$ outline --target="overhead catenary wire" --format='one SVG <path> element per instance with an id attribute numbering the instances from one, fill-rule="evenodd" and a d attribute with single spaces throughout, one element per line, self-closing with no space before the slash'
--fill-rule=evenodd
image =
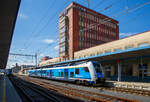
<path id="1" fill-rule="evenodd" d="M 102 0 L 98 5 L 99 5 L 105 1 L 106 0 Z M 49 44 L 47 44 L 46 48 L 49 47 Z M 41 52 L 39 49 L 36 51 L 40 51 Z M 50 45 L 52 45 L 51 43 Z M 70 0 L 68 0 L 68 1 L 69 1 Z M 44 50 L 44 49 L 43 48 L 43 50 Z"/>
<path id="2" fill-rule="evenodd" d="M 93 7 L 96 8 L 106 1 L 107 0 L 101 0 L 98 4 Z"/>
<path id="3" fill-rule="evenodd" d="M 120 12 L 119 11 L 119 15 L 115 15 L 112 17 L 118 17 L 122 15 L 124 15 L 130 12 L 133 12 L 129 10 L 136 10 L 142 7 L 147 4 L 149 4 L 149 2 L 139 5 L 136 6 L 136 7 L 128 9 L 128 12 L 126 12 L 127 10 L 126 9 Z M 85 28 L 82 30 L 79 31 L 84 31 L 92 28 L 93 27 L 97 26 L 101 24 L 103 24 L 112 20 L 109 18 L 107 18 L 103 20 L 104 21 L 99 24 L 96 23 L 92 24 L 89 26 L 91 28 Z M 95 24 L 96 24 L 96 25 L 95 26 Z M 48 46 L 47 45 L 47 47 L 48 47 Z"/>
<path id="4" fill-rule="evenodd" d="M 36 35 L 34 37 L 36 37 L 38 34 L 40 34 L 40 33 L 42 30 L 39 31 L 38 33 L 36 33 Z M 26 47 L 26 49 L 30 47 L 32 43 L 30 43 L 31 44 Z M 103 0 L 100 2 L 99 6 L 101 3 L 103 3 L 105 0 Z M 68 1 L 70 1 L 70 0 L 67 0 L 64 4 L 68 3 Z M 44 26 L 43 28 L 45 28 L 45 26 L 47 26 L 48 23 Z M 57 13 L 55 15 L 58 14 Z M 50 21 L 51 19 L 49 19 Z M 60 8 L 61 9 L 62 7 Z M 54 17 L 52 18 L 53 19 Z M 48 21 L 49 22 L 49 21 Z"/>
<path id="5" fill-rule="evenodd" d="M 121 0 L 114 2 L 107 6 L 98 12 L 102 12 L 107 10 L 113 7 L 113 5 L 121 1 Z"/>
<path id="6" fill-rule="evenodd" d="M 150 3 L 148 2 L 145 3 L 140 5 L 138 5 L 135 7 L 129 9 L 128 8 L 128 12 L 127 11 L 127 10 L 123 10 L 122 12 L 119 12 L 119 15 L 115 15 L 112 17 L 118 17 L 122 15 L 124 15 L 128 13 L 131 12 L 132 12 Z M 105 22 L 101 23 L 101 24 L 105 24 L 104 23 L 112 20 L 109 18 L 102 20 Z M 94 26 L 98 26 L 99 24 L 97 25 L 94 24 Z M 88 28 L 84 29 L 87 30 L 87 29 Z M 50 45 L 46 46 L 47 47 Z M 90 26 L 91 26 L 91 25 L 90 24 Z M 81 29 L 81 31 L 82 31 L 82 30 Z"/>
<path id="7" fill-rule="evenodd" d="M 37 31 L 37 29 L 41 23 L 44 20 L 44 18 L 46 18 L 48 16 L 48 13 L 52 7 L 52 6 L 54 6 L 55 3 L 55 0 L 53 0 L 53 2 L 51 3 L 51 5 L 48 6 L 48 8 L 47 8 L 46 12 L 44 14 L 36 25 L 31 33 L 30 33 L 34 35 L 30 35 L 30 38 L 24 43 L 24 45 L 26 49 L 26 46 L 28 46 L 28 44 L 26 44 L 33 40 L 31 39 L 32 37 L 35 37 L 35 33 Z M 31 36 L 33 36 L 31 37 Z"/>
<path id="8" fill-rule="evenodd" d="M 150 4 L 150 1 L 147 2 L 136 6 L 137 7 L 131 8 L 130 8 L 127 10 L 126 10 L 126 9 L 121 12 L 117 13 L 120 15 L 115 15 L 112 17 L 118 17 L 126 14 L 130 12 L 132 12 L 146 5 Z M 102 24 L 109 22 L 107 21 L 111 21 L 111 19 L 110 18 L 107 18 L 103 19 L 103 20 L 100 24 L 94 23 L 89 26 L 87 27 L 89 28 L 85 28 L 81 30 L 80 31 L 80 32 L 85 31 L 92 28 L 93 27 L 98 26 Z M 125 12 L 127 11 L 128 11 L 129 12 Z"/>
<path id="9" fill-rule="evenodd" d="M 53 16 L 57 16 L 58 12 L 57 11 L 52 17 L 51 15 L 51 17 L 44 27 L 43 26 L 43 30 L 47 25 L 49 22 L 53 20 L 53 18 L 56 18 Z M 61 9 L 62 9 L 63 6 L 67 4 L 70 0 L 67 0 L 59 9 L 58 11 Z M 39 49 L 35 50 L 39 52 L 40 51 L 41 52 Z M 41 33 L 36 33 L 37 35 L 36 36 Z M 49 45 L 49 44 L 45 47 L 47 48 Z M 30 47 L 31 45 L 33 43 L 30 43 Z M 54 39 L 57 40 L 59 38 Z M 42 31 L 41 29 L 40 32 Z M 50 45 L 52 45 L 51 43 Z M 43 48 L 42 50 L 44 50 Z M 29 49 L 29 46 L 28 47 Z"/>
<path id="10" fill-rule="evenodd" d="M 108 9 L 108 8 L 110 5 L 109 5 L 106 7 L 107 9 L 101 9 L 104 11 Z M 44 50 L 45 49 L 41 49 L 41 51 L 39 48 L 38 51 L 40 51 L 41 54 L 42 50 Z M 115 5 L 113 4 L 117 3 L 119 2 L 113 2 L 111 5 Z M 44 48 L 48 48 L 49 47 L 49 43 L 48 45 Z M 51 43 L 50 45 L 52 45 Z M 120 1 L 121 0 L 119 0 L 119 1 Z M 112 7 L 113 6 L 111 6 L 111 7 Z M 69 26 L 69 28 L 70 28 L 70 27 Z M 45 51 L 46 51 L 47 50 L 45 50 Z"/>
<path id="11" fill-rule="evenodd" d="M 59 13 L 57 12 L 52 16 L 50 17 L 46 23 L 34 36 L 35 37 L 34 40 L 37 36 L 38 38 L 38 36 L 46 27 L 50 22 L 51 21 L 56 17 L 53 16 L 55 16 Z M 27 49 L 28 48 L 32 45 L 33 41 L 25 48 Z M 63 6 L 67 4 L 70 0 L 67 0 L 63 5 Z M 56 11 L 59 11 L 61 8 L 62 10 L 62 5 L 59 9 L 59 10 Z"/>

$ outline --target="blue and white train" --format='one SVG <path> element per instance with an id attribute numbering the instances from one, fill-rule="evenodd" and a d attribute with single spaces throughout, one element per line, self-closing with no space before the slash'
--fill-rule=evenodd
<path id="1" fill-rule="evenodd" d="M 60 80 L 68 81 L 72 81 L 78 84 L 92 85 L 95 84 L 104 83 L 105 81 L 103 74 L 103 72 L 102 68 L 101 68 L 99 63 L 95 61 L 90 61 L 82 63 L 77 63 L 73 65 L 65 66 L 59 66 L 44 68 L 37 69 L 33 69 L 28 71 L 28 75 L 30 76 L 43 77 L 51 79 Z"/>

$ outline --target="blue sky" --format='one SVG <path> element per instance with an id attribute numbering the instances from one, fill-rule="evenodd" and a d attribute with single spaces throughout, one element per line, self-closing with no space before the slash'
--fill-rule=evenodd
<path id="1" fill-rule="evenodd" d="M 73 1 L 74 1 L 87 7 L 87 0 L 22 0 L 19 11 L 15 28 L 10 52 L 15 53 L 29 54 L 33 54 L 37 53 L 39 58 L 43 56 L 47 55 L 51 57 L 57 57 L 58 55 L 58 16 L 61 11 L 68 5 Z M 120 38 L 124 37 L 149 30 L 150 30 L 150 19 L 149 21 L 150 15 L 150 4 L 145 5 L 138 9 L 132 9 L 139 5 L 143 4 L 149 1 L 150 0 L 90 0 L 90 8 L 96 11 L 113 18 L 119 21 L 119 28 Z M 21 64 L 26 63 L 33 63 L 31 58 L 13 56 L 9 56 L 9 63 L 7 63 L 12 65 L 17 62 Z M 131 11 L 127 11 L 130 10 L 131 9 Z"/>

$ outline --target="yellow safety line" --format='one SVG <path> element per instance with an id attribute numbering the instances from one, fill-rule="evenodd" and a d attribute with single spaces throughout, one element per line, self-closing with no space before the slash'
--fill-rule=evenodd
<path id="1" fill-rule="evenodd" d="M 6 102 L 6 91 L 5 93 L 6 86 L 6 82 L 4 77 L 4 81 L 3 84 L 4 82 L 3 87 L 3 91 L 2 102 Z"/>

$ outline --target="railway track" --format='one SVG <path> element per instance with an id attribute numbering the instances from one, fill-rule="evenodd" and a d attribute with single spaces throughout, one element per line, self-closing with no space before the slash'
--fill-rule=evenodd
<path id="1" fill-rule="evenodd" d="M 106 87 L 101 87 L 96 89 L 104 90 L 113 91 L 127 93 L 134 94 L 144 96 L 150 96 L 150 91 L 146 90 L 141 90 L 129 88 L 124 88 L 114 87 L 110 88 Z"/>
<path id="2" fill-rule="evenodd" d="M 50 90 L 54 90 L 60 93 L 64 93 L 63 94 L 68 96 L 77 97 L 83 99 L 87 100 L 85 101 L 89 101 L 104 102 L 137 102 L 137 101 L 124 98 L 112 96 L 98 93 L 88 91 L 84 90 L 82 90 L 75 88 L 68 87 L 54 84 L 51 84 L 47 82 L 41 81 L 34 79 L 33 79 L 26 77 L 22 77 L 24 81 L 25 80 L 31 82 L 40 86 L 46 88 Z"/>
<path id="3" fill-rule="evenodd" d="M 126 88 L 114 87 L 102 86 L 101 84 L 101 87 L 97 86 L 93 86 L 95 87 L 91 86 L 79 85 L 82 86 L 98 89 L 101 90 L 112 91 L 117 92 L 126 93 L 138 95 L 143 96 L 148 96 L 149 98 L 150 94 L 150 91 L 148 90 L 136 89 L 130 88 Z M 71 83 L 72 84 L 76 85 L 77 84 Z M 65 83 L 69 83 L 67 82 L 62 82 Z"/>
<path id="4" fill-rule="evenodd" d="M 28 82 L 16 77 L 11 77 L 10 79 L 14 86 L 17 87 L 18 91 L 19 89 L 19 93 L 23 94 L 23 102 L 77 102 L 75 101 L 83 102 L 79 100 L 76 100 L 69 98 L 68 99 L 65 97 L 59 95 L 53 92 L 56 90 L 51 90 L 51 92 L 50 92 L 47 90 L 43 88 L 38 86 L 38 85 Z"/>

